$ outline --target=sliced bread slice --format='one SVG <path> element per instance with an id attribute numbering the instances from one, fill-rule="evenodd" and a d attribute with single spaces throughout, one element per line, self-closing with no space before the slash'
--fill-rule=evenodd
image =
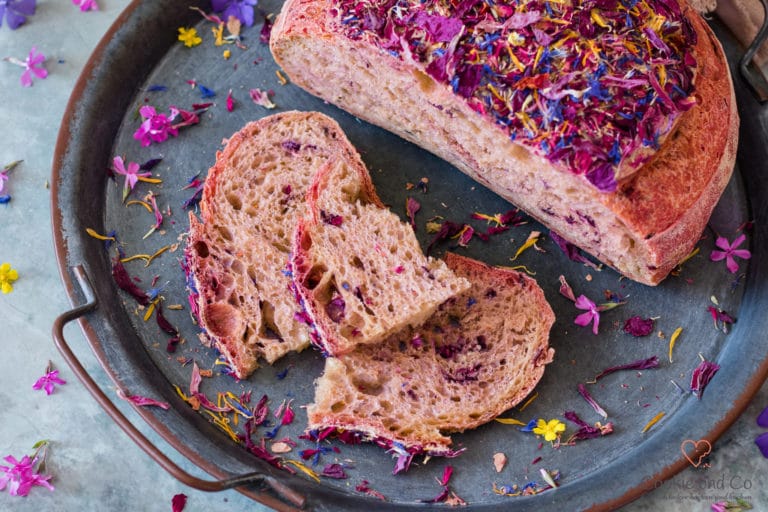
<path id="1" fill-rule="evenodd" d="M 319 347 L 328 355 L 346 354 L 359 344 L 374 344 L 410 325 L 419 326 L 446 300 L 468 289 L 469 281 L 455 276 L 441 260 L 424 256 L 412 228 L 371 196 L 372 192 L 349 185 L 351 174 L 353 185 L 355 171 L 342 159 L 328 165 L 319 171 L 308 195 L 309 214 L 298 222 L 292 253 L 292 266 L 294 283 L 307 315 L 317 330 Z"/>
<path id="2" fill-rule="evenodd" d="M 554 320 L 554 314 L 543 293 L 534 280 L 516 271 L 488 266 L 480 262 L 449 253 L 445 262 L 454 272 L 472 283 L 470 289 L 443 304 L 422 327 L 404 329 L 381 344 L 361 346 L 351 353 L 326 360 L 324 373 L 316 382 L 315 402 L 307 408 L 310 430 L 323 430 L 332 427 L 361 433 L 367 438 L 388 447 L 404 448 L 411 454 L 422 452 L 441 454 L 450 450 L 451 440 L 447 434 L 474 428 L 491 420 L 526 397 L 541 379 L 545 365 L 553 360 L 554 350 L 549 345 L 549 332 Z"/>
<path id="3" fill-rule="evenodd" d="M 284 112 L 250 123 L 230 138 L 209 172 L 200 204 L 200 221 L 191 213 L 186 260 L 192 307 L 205 334 L 223 354 L 239 378 L 245 378 L 257 367 L 260 357 L 271 363 L 288 352 L 305 348 L 310 341 L 307 326 L 294 318 L 297 309 L 290 286 L 292 281 L 285 271 L 297 218 L 304 214 L 306 194 L 318 169 L 330 161 L 343 161 L 350 171 L 349 180 L 366 189 L 375 197 L 368 173 L 358 154 L 335 121 L 323 114 L 311 112 Z M 337 190 L 328 190 L 331 197 Z"/>

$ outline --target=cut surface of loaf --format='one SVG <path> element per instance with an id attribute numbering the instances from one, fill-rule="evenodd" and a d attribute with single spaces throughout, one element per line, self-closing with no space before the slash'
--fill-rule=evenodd
<path id="1" fill-rule="evenodd" d="M 306 194 L 318 169 L 330 161 L 345 161 L 350 171 L 350 178 L 369 183 L 370 178 L 358 154 L 335 121 L 320 113 L 284 112 L 250 123 L 229 139 L 208 174 L 200 203 L 200 220 L 191 212 L 189 216 L 190 228 L 185 258 L 192 294 L 190 301 L 200 326 L 228 361 L 238 378 L 245 378 L 256 368 L 261 357 L 270 364 L 288 352 L 305 348 L 310 342 L 307 326 L 294 318 L 297 309 L 290 286 L 290 278 L 285 271 L 297 218 L 304 214 Z"/>
<path id="2" fill-rule="evenodd" d="M 374 3 L 381 15 L 364 18 L 356 36 L 341 19 L 346 2 L 323 0 L 287 0 L 271 32 L 271 51 L 293 83 L 367 121 L 383 127 L 431 151 L 514 204 L 574 244 L 633 280 L 655 286 L 692 250 L 733 171 L 737 143 L 738 115 L 727 63 L 719 43 L 705 22 L 681 0 L 681 14 L 669 15 L 680 24 L 667 26 L 669 32 L 691 31 L 680 44 L 679 84 L 690 86 L 688 78 L 695 84 L 692 96 L 669 97 L 663 92 L 674 89 L 674 79 L 659 78 L 660 69 L 646 70 L 647 86 L 635 90 L 629 81 L 621 87 L 609 80 L 613 68 L 610 59 L 598 63 L 587 93 L 570 89 L 567 72 L 555 85 L 545 66 L 539 66 L 546 53 L 562 51 L 545 44 L 554 24 L 539 12 L 523 16 L 512 8 L 503 19 L 469 23 L 445 4 L 443 11 L 417 15 L 410 21 L 437 37 L 455 34 L 451 41 L 434 41 L 455 50 L 467 34 L 487 36 L 489 43 L 498 39 L 539 38 L 532 62 L 506 56 L 506 50 L 489 64 L 494 71 L 512 76 L 520 70 L 529 77 L 504 91 L 489 92 L 486 105 L 462 93 L 463 85 L 487 84 L 491 77 L 483 67 L 461 68 L 455 59 L 443 64 L 447 79 L 412 52 L 423 51 L 395 30 L 385 42 L 371 35 L 399 13 L 387 3 Z M 615 168 L 614 191 L 598 190 L 599 178 L 565 170 L 547 151 L 562 151 L 542 134 L 538 149 L 520 141 L 530 120 L 531 132 L 541 133 L 542 119 L 530 117 L 530 102 L 539 105 L 538 114 L 548 113 L 549 132 L 567 131 L 571 123 L 562 121 L 557 96 L 577 95 L 584 104 L 596 101 L 590 94 L 612 92 L 623 87 L 637 96 L 615 101 L 631 109 L 648 103 L 676 105 L 679 115 L 664 115 L 664 106 L 649 130 L 640 119 L 632 129 L 651 138 L 634 152 L 628 151 Z M 569 159 L 592 165 L 597 155 L 623 156 L 623 147 L 607 140 L 582 139 L 583 148 L 570 141 Z M 578 5 L 594 30 L 602 30 L 596 19 L 606 23 L 600 42 L 610 41 L 614 13 L 596 8 L 592 3 L 563 3 L 568 6 Z M 598 39 L 581 35 L 577 27 L 563 37 L 579 47 L 583 59 L 600 58 L 587 48 Z M 509 131 L 499 126 L 490 106 L 524 125 L 514 142 Z M 648 2 L 663 13 L 665 9 L 677 10 L 677 2 Z M 534 95 L 522 106 L 518 101 L 517 85 Z M 600 134 L 609 117 L 584 128 Z M 659 43 L 652 33 L 645 33 L 649 49 Z M 622 109 L 613 120 L 628 116 Z"/>
<path id="3" fill-rule="evenodd" d="M 293 279 L 305 311 L 318 333 L 316 341 L 327 355 L 345 354 L 359 344 L 374 344 L 408 325 L 418 325 L 428 318 L 442 302 L 468 288 L 469 282 L 454 275 L 441 260 L 424 256 L 411 226 L 383 206 L 372 191 L 358 186 L 354 170 L 344 161 L 330 162 L 318 172 L 308 195 L 309 214 L 298 221 L 291 258 Z"/>
<path id="4" fill-rule="evenodd" d="M 549 332 L 554 320 L 554 314 L 543 293 L 534 280 L 516 271 L 491 267 L 478 261 L 448 253 L 445 261 L 456 274 L 472 282 L 470 289 L 443 304 L 429 320 L 419 328 L 408 328 L 394 335 L 381 344 L 361 346 L 349 354 L 326 359 L 324 374 L 316 382 L 315 402 L 307 408 L 310 429 L 336 428 L 358 432 L 381 444 L 398 443 L 410 451 L 445 452 L 450 449 L 451 440 L 448 434 L 474 428 L 491 420 L 523 400 L 541 379 L 546 364 L 552 361 L 555 350 L 549 347 Z"/>

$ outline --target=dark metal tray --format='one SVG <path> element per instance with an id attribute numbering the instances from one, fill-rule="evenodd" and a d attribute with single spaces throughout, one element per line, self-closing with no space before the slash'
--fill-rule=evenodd
<path id="1" fill-rule="evenodd" d="M 103 243 L 85 234 L 88 227 L 102 234 L 115 229 L 128 254 L 148 253 L 181 240 L 188 223 L 181 205 L 191 192 L 183 189 L 190 177 L 212 165 L 221 141 L 250 120 L 272 113 L 249 102 L 248 88 L 274 89 L 277 109 L 321 110 L 339 121 L 369 167 L 381 198 L 402 215 L 406 195 L 421 201 L 420 223 L 436 214 L 463 223 L 474 210 L 490 214 L 508 211 L 511 206 L 434 156 L 311 97 L 293 85 L 279 86 L 268 48 L 258 41 L 259 24 L 244 33 L 247 50 L 231 47 L 232 59 L 222 59 L 223 48 L 211 45 L 210 25 L 182 1 L 135 2 L 116 22 L 90 60 L 72 96 L 61 128 L 53 170 L 53 232 L 62 279 L 74 305 L 89 304 L 57 319 L 53 334 L 67 359 L 109 413 L 156 460 L 185 483 L 210 490 L 239 486 L 241 491 L 274 508 L 287 509 L 300 505 L 312 510 L 415 509 L 440 492 L 439 480 L 447 463 L 455 467 L 450 487 L 475 510 L 604 510 L 616 508 L 654 488 L 689 464 L 680 449 L 685 439 L 715 441 L 739 415 L 768 374 L 768 288 L 766 282 L 768 235 L 765 113 L 734 73 L 742 123 L 738 167 L 699 245 L 701 252 L 655 289 L 624 280 L 612 270 L 596 271 L 568 260 L 548 238 L 539 245 L 548 252 L 526 251 L 514 264 L 508 261 L 534 228 L 547 232 L 533 222 L 483 242 L 477 239 L 457 251 L 498 265 L 525 265 L 534 272 L 558 316 L 551 337 L 556 356 L 537 389 L 538 397 L 523 411 L 516 407 L 504 416 L 522 420 L 560 418 L 570 409 L 592 424 L 600 419 L 579 396 L 576 387 L 609 366 L 658 355 L 661 362 L 659 369 L 616 374 L 589 388 L 614 422 L 615 434 L 555 449 L 513 426 L 494 423 L 454 437 L 455 446 L 467 448 L 459 457 L 414 464 L 406 474 L 392 475 L 394 459 L 373 445 L 339 446 L 340 454 L 324 453 L 319 467 L 336 459 L 353 461 L 348 480 L 322 479 L 321 483 L 276 469 L 255 457 L 181 400 L 172 386 L 188 387 L 191 369 L 176 358 L 193 359 L 218 375 L 204 380 L 202 391 L 213 397 L 217 391 L 253 391 L 254 403 L 265 392 L 274 411 L 284 399 L 292 399 L 297 418 L 278 434 L 296 439 L 305 425 L 304 405 L 312 400 L 313 380 L 322 371 L 322 356 L 311 350 L 286 358 L 240 382 L 218 372 L 215 352 L 200 345 L 188 311 L 164 311 L 186 340 L 173 355 L 166 352 L 167 336 L 136 312 L 135 301 L 118 289 L 111 275 L 111 255 Z M 92 348 L 119 390 L 170 402 L 170 410 L 139 408 L 140 415 L 182 454 L 219 480 L 255 472 L 259 475 L 213 483 L 188 476 L 161 454 L 126 420 L 84 372 L 61 335 L 64 324 L 77 317 Z M 165 111 L 171 103 L 185 109 L 202 101 L 199 89 L 187 85 L 193 79 L 216 92 L 215 103 L 198 126 L 183 129 L 179 137 L 144 149 L 131 136 L 138 126 L 137 109 L 147 102 Z M 155 219 L 142 208 L 121 203 L 122 178 L 111 180 L 106 173 L 115 154 L 137 162 L 163 157 L 155 172 L 163 178 L 162 185 L 138 184 L 134 197 L 155 190 L 161 209 L 172 208 L 160 232 L 142 239 Z M 563 273 L 577 292 L 599 300 L 607 289 L 627 297 L 627 304 L 604 314 L 599 336 L 572 323 L 578 311 L 557 290 Z M 140 278 L 143 289 L 158 275 L 167 304 L 187 304 L 179 250 L 165 253 L 145 268 L 141 262 L 125 263 L 130 274 Z M 736 281 L 722 263 L 709 262 L 715 231 L 734 239 L 736 228 L 749 219 L 755 222 L 749 238 L 752 255 L 744 279 Z M 561 472 L 560 487 L 534 496 L 508 497 L 495 494 L 492 487 L 540 481 L 539 468 Z M 679 391 L 670 380 L 686 389 L 701 356 L 722 366 L 701 399 Z M 620 331 L 624 320 L 634 315 L 658 318 L 653 336 L 635 339 Z M 707 308 L 713 295 L 737 321 L 729 335 L 714 329 Z M 177 27 L 195 25 L 207 42 L 189 50 L 176 41 Z M 734 67 L 740 53 L 733 38 L 714 23 Z M 388 499 L 384 503 L 354 489 L 363 479 Z M 671 364 L 667 358 L 669 336 L 678 327 L 684 327 Z M 510 463 L 497 475 L 491 462 L 494 452 L 506 452 Z M 406 183 L 429 177 L 429 192 L 406 191 Z M 223 103 L 230 88 L 239 102 L 233 113 L 227 112 Z M 277 13 L 280 2 L 266 1 L 258 5 L 267 13 Z M 660 411 L 667 414 L 645 434 L 643 426 Z M 300 461 L 297 450 L 314 446 L 301 440 L 298 447 L 284 457 Z M 430 239 L 423 228 L 417 231 L 423 244 Z"/>

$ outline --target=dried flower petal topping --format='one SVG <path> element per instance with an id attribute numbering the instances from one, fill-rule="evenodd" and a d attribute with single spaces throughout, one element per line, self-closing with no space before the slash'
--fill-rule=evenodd
<path id="1" fill-rule="evenodd" d="M 693 371 L 691 379 L 690 389 L 700 400 L 706 387 L 720 368 L 720 366 L 715 363 L 704 360 L 702 360 L 698 367 Z"/>
<path id="2" fill-rule="evenodd" d="M 36 10 L 36 0 L 5 0 L 0 3 L 0 28 L 4 17 L 10 29 L 14 30 L 26 22 L 28 16 L 34 15 Z"/>
<path id="3" fill-rule="evenodd" d="M 642 337 L 650 335 L 654 328 L 654 320 L 651 318 L 644 319 L 639 316 L 633 316 L 626 320 L 623 328 L 624 332 L 636 337 Z"/>
<path id="4" fill-rule="evenodd" d="M 724 237 L 717 237 L 715 245 L 722 250 L 713 250 L 710 255 L 710 260 L 716 262 L 725 259 L 727 269 L 732 273 L 737 273 L 739 266 L 735 258 L 745 259 L 750 259 L 751 255 L 750 251 L 746 249 L 737 249 L 746 239 L 746 235 L 742 234 L 731 243 Z"/>
<path id="5" fill-rule="evenodd" d="M 44 475 L 39 473 L 45 465 L 45 461 L 47 457 L 48 441 L 40 441 L 33 446 L 34 452 L 32 456 L 25 455 L 21 460 L 17 460 L 14 456 L 8 455 L 2 459 L 11 465 L 9 466 L 0 464 L 0 491 L 7 489 L 11 496 L 28 496 L 34 486 L 42 486 L 52 491 L 55 489 L 48 481 L 52 478 L 50 475 Z"/>
<path id="6" fill-rule="evenodd" d="M 58 370 L 54 370 L 51 362 L 49 362 L 44 375 L 35 382 L 32 387 L 35 390 L 43 389 L 47 395 L 51 395 L 54 391 L 56 385 L 63 385 L 67 383 L 58 376 L 59 372 Z"/>
<path id="7" fill-rule="evenodd" d="M 13 287 L 12 283 L 18 280 L 18 272 L 11 267 L 10 263 L 5 262 L 0 265 L 0 290 L 3 294 L 7 294 L 13 292 Z"/>
<path id="8" fill-rule="evenodd" d="M 655 355 L 649 358 L 636 361 L 627 364 L 615 366 L 607 368 L 597 375 L 594 380 L 595 382 L 606 376 L 618 371 L 629 370 L 639 370 L 650 369 L 658 367 L 659 365 L 658 357 Z"/>
<path id="9" fill-rule="evenodd" d="M 617 170 L 625 165 L 636 166 L 670 133 L 680 115 L 696 103 L 692 95 L 696 63 L 692 50 L 697 36 L 676 0 L 618 0 L 562 2 L 534 1 L 516 4 L 500 4 L 492 2 L 450 2 L 446 0 L 387 2 L 343 0 L 336 11 L 341 29 L 350 39 L 366 39 L 397 58 L 415 62 L 433 79 L 451 87 L 456 94 L 465 98 L 468 106 L 483 115 L 488 116 L 509 133 L 509 137 L 563 169 L 585 177 L 600 191 L 615 191 Z"/>
<path id="10" fill-rule="evenodd" d="M 736 497 L 735 501 L 721 501 L 715 502 L 711 504 L 711 512 L 742 512 L 753 509 L 753 506 L 747 501 L 741 498 Z"/>

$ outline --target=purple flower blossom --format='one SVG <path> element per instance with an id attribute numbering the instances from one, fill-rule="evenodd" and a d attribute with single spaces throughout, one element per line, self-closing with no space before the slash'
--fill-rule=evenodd
<path id="1" fill-rule="evenodd" d="M 10 464 L 10 466 L 0 465 L 0 491 L 4 490 L 7 486 L 10 496 L 28 496 L 33 486 L 44 486 L 53 492 L 54 488 L 48 481 L 52 476 L 37 473 L 36 470 L 44 461 L 47 442 L 41 442 L 36 445 L 37 451 L 32 457 L 28 456 L 24 456 L 20 461 L 10 455 L 7 456 L 3 459 Z M 43 452 L 42 458 L 39 456 L 41 449 Z"/>
<path id="2" fill-rule="evenodd" d="M 691 379 L 690 389 L 700 399 L 702 396 L 705 388 L 720 368 L 718 364 L 703 360 L 697 368 L 693 371 Z"/>
<path id="3" fill-rule="evenodd" d="M 78 6 L 82 12 L 86 12 L 90 10 L 97 11 L 99 8 L 96 0 L 72 0 L 73 5 Z"/>
<path id="4" fill-rule="evenodd" d="M 254 7 L 257 3 L 257 0 L 212 0 L 212 11 L 219 13 L 223 11 L 224 18 L 227 19 L 231 16 L 233 16 L 241 21 L 245 25 L 249 27 L 254 24 Z"/>
<path id="5" fill-rule="evenodd" d="M 0 0 L 0 27 L 2 27 L 2 21 L 4 16 L 9 26 L 13 31 L 26 22 L 26 17 L 35 14 L 36 6 L 36 0 Z"/>
<path id="6" fill-rule="evenodd" d="M 596 304 L 585 296 L 581 295 L 575 300 L 575 306 L 579 309 L 587 311 L 579 315 L 575 318 L 574 323 L 580 326 L 586 326 L 593 322 L 593 327 L 592 331 L 596 336 L 598 332 L 600 317 L 600 313 Z"/>
<path id="7" fill-rule="evenodd" d="M 710 261 L 720 261 L 725 259 L 727 269 L 732 273 L 736 273 L 740 267 L 733 257 L 744 259 L 750 259 L 751 255 L 750 251 L 745 249 L 737 249 L 746 239 L 746 235 L 742 234 L 731 243 L 724 237 L 718 237 L 715 243 L 721 250 L 712 250 L 710 257 Z"/>
<path id="8" fill-rule="evenodd" d="M 174 107 L 169 108 L 170 115 L 161 114 L 157 112 L 155 108 L 149 105 L 145 105 L 140 108 L 139 112 L 142 117 L 143 121 L 139 128 L 134 134 L 133 138 L 140 141 L 143 147 L 149 146 L 154 142 L 160 143 L 168 139 L 169 135 L 176 137 L 178 134 L 178 130 L 172 123 L 179 113 L 179 110 Z"/>
<path id="9" fill-rule="evenodd" d="M 50 363 L 46 371 L 46 373 L 35 382 L 32 387 L 36 390 L 44 389 L 46 395 L 51 395 L 54 391 L 56 385 L 63 385 L 67 382 L 58 377 L 59 371 L 57 370 L 51 370 Z"/>

